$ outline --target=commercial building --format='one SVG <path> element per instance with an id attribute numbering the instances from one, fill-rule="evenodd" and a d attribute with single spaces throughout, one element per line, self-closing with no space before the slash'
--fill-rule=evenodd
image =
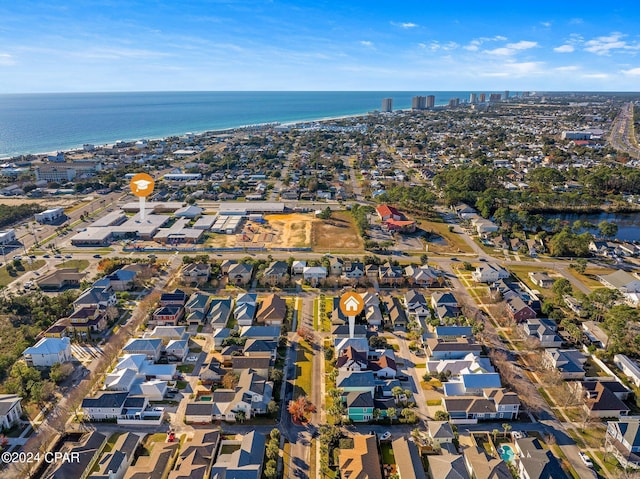
<path id="1" fill-rule="evenodd" d="M 16 237 L 15 230 L 13 229 L 9 229 L 7 230 L 0 230 L 0 245 L 5 245 L 10 244 L 16 241 Z"/>
<path id="2" fill-rule="evenodd" d="M 414 96 L 412 99 L 412 109 L 417 110 L 419 110 L 426 109 L 427 101 L 427 97 L 425 96 Z"/>
<path id="3" fill-rule="evenodd" d="M 393 110 L 393 99 L 391 98 L 385 98 L 382 100 L 382 104 L 381 111 L 384 112 L 392 112 Z"/>
<path id="4" fill-rule="evenodd" d="M 434 108 L 435 106 L 435 96 L 433 95 L 427 95 L 426 100 L 426 107 L 429 108 Z"/>
<path id="5" fill-rule="evenodd" d="M 45 224 L 48 223 L 53 223 L 65 216 L 64 215 L 64 209 L 59 207 L 60 208 L 56 208 L 48 209 L 40 213 L 34 214 L 36 222 Z"/>

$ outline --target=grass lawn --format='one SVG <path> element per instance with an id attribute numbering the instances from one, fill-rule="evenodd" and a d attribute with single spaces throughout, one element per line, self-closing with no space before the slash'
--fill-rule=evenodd
<path id="1" fill-rule="evenodd" d="M 180 381 L 176 381 L 176 388 L 181 390 L 185 388 L 186 388 L 187 384 L 188 384 L 187 381 L 182 381 L 178 380 Z"/>
<path id="2" fill-rule="evenodd" d="M 396 464 L 392 446 L 390 442 L 380 443 L 381 455 L 382 453 L 382 460 L 383 464 L 387 464 L 392 465 Z"/>
<path id="3" fill-rule="evenodd" d="M 331 332 L 331 318 L 326 314 L 331 312 L 333 307 L 333 297 L 323 299 L 325 302 L 325 310 L 324 317 L 320 318 L 321 322 L 321 331 L 327 332 Z"/>
<path id="4" fill-rule="evenodd" d="M 125 433 L 115 433 L 110 436 L 110 437 L 107 442 L 103 451 L 103 453 L 111 452 L 115 443 L 120 436 Z"/>
<path id="5" fill-rule="evenodd" d="M 310 395 L 312 390 L 312 351 L 310 345 L 305 341 L 299 341 L 298 346 L 296 365 L 297 376 L 295 382 L 294 392 L 293 397 L 297 397 L 301 395 Z"/>
<path id="6" fill-rule="evenodd" d="M 177 370 L 184 374 L 188 374 L 194 371 L 194 365 L 192 364 L 184 364 L 182 365 L 177 366 Z"/>
<path id="7" fill-rule="evenodd" d="M 607 454 L 605 461 L 605 456 L 603 452 L 599 451 L 593 454 L 602 462 L 609 473 L 616 475 L 620 470 L 618 461 L 611 454 Z M 597 463 L 594 462 L 594 467 L 598 467 Z"/>
<path id="8" fill-rule="evenodd" d="M 56 265 L 56 268 L 74 268 L 79 271 L 83 271 L 85 269 L 89 266 L 89 261 L 85 259 L 71 259 Z"/>
<path id="9" fill-rule="evenodd" d="M 313 303 L 313 326 L 314 330 L 318 331 L 319 329 L 318 324 L 319 326 L 319 304 L 320 298 L 314 298 Z"/>
<path id="10" fill-rule="evenodd" d="M 4 287 L 6 286 L 20 277 L 28 271 L 36 270 L 40 268 L 45 265 L 45 260 L 35 260 L 30 264 L 25 261 L 21 262 L 21 266 L 19 268 L 15 268 L 15 275 L 10 275 L 7 271 L 6 266 L 0 267 L 0 287 Z"/>
<path id="11" fill-rule="evenodd" d="M 550 271 L 548 268 L 535 266 L 511 265 L 506 269 L 515 276 L 527 285 L 530 289 L 539 291 L 541 295 L 547 298 L 552 298 L 555 296 L 551 289 L 552 288 L 543 288 L 535 285 L 530 279 L 528 275 L 529 272 L 545 272 L 549 273 Z"/>
<path id="12" fill-rule="evenodd" d="M 589 266 L 591 267 L 587 267 L 584 274 L 579 273 L 575 269 L 571 268 L 566 269 L 569 273 L 575 277 L 588 287 L 592 289 L 602 288 L 605 286 L 597 280 L 597 275 L 605 275 L 610 274 L 616 270 L 606 268 Z"/>
<path id="13" fill-rule="evenodd" d="M 152 450 L 155 443 L 160 442 L 164 442 L 167 436 L 166 433 L 154 433 L 154 434 L 147 435 L 143 441 L 142 453 L 140 454 L 143 456 L 149 456 Z"/>

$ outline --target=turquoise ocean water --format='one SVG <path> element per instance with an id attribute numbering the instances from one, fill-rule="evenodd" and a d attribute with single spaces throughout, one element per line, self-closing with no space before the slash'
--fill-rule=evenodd
<path id="1" fill-rule="evenodd" d="M 450 98 L 470 99 L 468 92 L 131 92 L 124 93 L 18 94 L 0 95 L 0 157 L 74 149 L 88 143 L 100 145 L 122 140 L 154 139 L 191 132 L 197 133 L 256 124 L 278 122 L 282 123 L 313 120 L 340 116 L 361 114 L 380 109 L 382 98 L 392 97 L 394 109 L 406 109 L 411 107 L 411 98 L 416 95 L 436 95 L 436 105 L 446 104 Z"/>

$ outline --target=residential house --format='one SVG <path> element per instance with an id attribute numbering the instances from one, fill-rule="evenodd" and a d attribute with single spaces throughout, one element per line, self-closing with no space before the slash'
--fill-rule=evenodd
<path id="1" fill-rule="evenodd" d="M 413 286 L 422 287 L 431 287 L 440 286 L 442 279 L 439 272 L 433 268 L 427 265 L 417 266 L 410 265 L 405 267 L 404 272 L 408 282 Z"/>
<path id="2" fill-rule="evenodd" d="M 229 298 L 222 299 L 216 298 L 211 300 L 206 322 L 211 324 L 213 328 L 225 328 L 231 315 L 232 300 Z"/>
<path id="3" fill-rule="evenodd" d="M 133 289 L 135 285 L 136 272 L 124 269 L 121 268 L 105 276 L 94 283 L 94 287 L 105 287 L 110 286 L 115 291 L 129 291 Z"/>
<path id="4" fill-rule="evenodd" d="M 213 418 L 217 420 L 224 420 L 229 422 L 233 422 L 237 420 L 237 415 L 242 412 L 247 420 L 257 414 L 266 414 L 268 403 L 272 400 L 273 383 L 267 380 L 252 369 L 244 369 L 240 374 L 237 386 L 233 389 L 216 389 L 213 393 Z"/>
<path id="5" fill-rule="evenodd" d="M 582 321 L 582 328 L 588 340 L 595 346 L 604 349 L 608 346 L 609 340 L 609 336 L 600 325 L 602 324 L 595 321 Z"/>
<path id="6" fill-rule="evenodd" d="M 188 295 L 183 291 L 177 288 L 174 292 L 168 293 L 169 292 L 162 293 L 159 302 L 160 306 L 176 306 L 183 307 L 188 299 Z"/>
<path id="7" fill-rule="evenodd" d="M 149 360 L 156 361 L 160 358 L 162 349 L 162 339 L 130 338 L 121 351 L 125 354 L 144 354 Z"/>
<path id="8" fill-rule="evenodd" d="M 463 449 L 462 453 L 464 457 L 464 462 L 471 477 L 477 479 L 513 479 L 508 466 L 503 460 L 488 454 L 483 448 L 476 446 L 473 446 Z"/>
<path id="9" fill-rule="evenodd" d="M 104 454 L 97 463 L 98 471 L 88 476 L 88 479 L 123 479 L 126 471 L 132 463 L 138 446 L 142 443 L 142 436 L 131 432 L 120 435 L 114 444 L 112 451 Z M 69 477 L 79 477 L 77 476 L 66 476 Z"/>
<path id="10" fill-rule="evenodd" d="M 66 328 L 69 333 L 86 337 L 90 336 L 92 332 L 102 332 L 107 328 L 108 320 L 105 308 L 101 306 L 87 306 L 76 309 L 66 320 Z"/>
<path id="11" fill-rule="evenodd" d="M 107 442 L 108 436 L 95 431 L 81 435 L 79 440 L 75 442 L 65 442 L 62 446 L 60 452 L 76 460 L 62 461 L 55 461 L 51 469 L 47 469 L 44 473 L 44 477 L 48 479 L 64 479 L 85 477 L 95 463 L 100 453 L 103 449 Z"/>
<path id="12" fill-rule="evenodd" d="M 370 352 L 368 359 L 367 369 L 373 371 L 374 375 L 377 379 L 392 379 L 396 377 L 397 373 L 397 365 L 395 360 L 395 356 L 392 350 L 382 350 L 381 354 L 371 354 L 379 351 Z"/>
<path id="13" fill-rule="evenodd" d="M 332 327 L 331 333 L 334 338 L 339 339 L 346 338 L 350 338 L 349 326 L 345 324 L 346 325 L 336 325 Z M 356 324 L 354 330 L 354 338 L 366 338 L 367 332 L 367 327 L 363 325 Z"/>
<path id="14" fill-rule="evenodd" d="M 541 347 L 546 348 L 558 348 L 562 346 L 563 341 L 557 333 L 557 325 L 555 321 L 551 319 L 531 318 L 533 319 L 528 319 L 520 325 L 526 337 L 534 338 L 539 342 Z"/>
<path id="15" fill-rule="evenodd" d="M 233 372 L 240 373 L 245 370 L 250 369 L 256 372 L 259 376 L 268 377 L 270 368 L 272 364 L 272 360 L 271 356 L 231 356 L 231 368 Z"/>
<path id="16" fill-rule="evenodd" d="M 338 325 L 345 325 L 349 319 L 345 316 L 340 307 L 340 297 L 335 295 L 332 299 L 331 323 L 333 326 Z"/>
<path id="17" fill-rule="evenodd" d="M 117 300 L 114 290 L 109 286 L 104 286 L 102 287 L 92 287 L 84 291 L 73 303 L 74 309 L 79 309 L 83 307 L 92 307 L 96 308 L 101 307 L 106 308 L 110 306 L 116 306 Z"/>
<path id="18" fill-rule="evenodd" d="M 289 268 L 287 262 L 283 261 L 274 261 L 264 270 L 262 278 L 264 282 L 271 285 L 280 284 L 286 283 L 289 278 Z"/>
<path id="19" fill-rule="evenodd" d="M 41 276 L 34 281 L 42 291 L 57 291 L 72 288 L 76 288 L 80 287 L 80 283 L 85 276 L 85 272 L 80 272 L 75 268 L 61 268 Z"/>
<path id="20" fill-rule="evenodd" d="M 406 314 L 401 302 L 399 299 L 391 296 L 384 297 L 384 302 L 389 316 L 389 320 L 393 326 L 394 329 L 399 330 L 406 330 L 408 322 Z"/>
<path id="21" fill-rule="evenodd" d="M 564 304 L 572 311 L 580 317 L 585 317 L 588 313 L 584 309 L 580 301 L 573 297 L 565 294 L 563 297 Z"/>
<path id="22" fill-rule="evenodd" d="M 636 386 L 640 388 L 640 368 L 637 363 L 625 355 L 621 354 L 616 354 L 614 357 L 613 362 Z"/>
<path id="23" fill-rule="evenodd" d="M 82 411 L 85 417 L 92 421 L 97 421 L 111 419 L 115 419 L 122 415 L 125 402 L 129 394 L 128 392 L 121 392 L 101 391 L 97 396 L 84 398 L 81 405 Z"/>
<path id="24" fill-rule="evenodd" d="M 508 392 L 501 388 L 492 388 L 490 389 L 484 389 L 481 394 L 476 395 L 458 396 L 446 396 L 442 398 L 442 405 L 445 411 L 449 413 L 452 422 L 456 423 L 473 424 L 485 420 L 493 421 L 500 420 L 513 420 L 517 418 L 519 413 L 520 401 L 516 393 Z"/>
<path id="25" fill-rule="evenodd" d="M 354 447 L 351 449 L 340 449 L 338 458 L 341 477 L 353 478 L 382 479 L 376 435 L 363 435 L 357 434 L 353 436 Z"/>
<path id="26" fill-rule="evenodd" d="M 156 309 L 152 314 L 149 324 L 159 326 L 177 326 L 178 322 L 182 320 L 184 316 L 184 307 L 171 305 L 169 306 L 162 306 Z"/>
<path id="27" fill-rule="evenodd" d="M 473 331 L 472 327 L 468 326 L 437 326 L 433 328 L 434 332 L 436 338 L 446 341 L 450 341 L 452 340 L 456 341 L 460 338 L 473 338 Z"/>
<path id="28" fill-rule="evenodd" d="M 364 308 L 365 318 L 369 326 L 381 327 L 383 319 L 382 313 L 379 307 L 379 301 L 378 304 L 373 304 L 365 305 Z"/>
<path id="29" fill-rule="evenodd" d="M 528 305 L 519 295 L 513 295 L 505 299 L 506 310 L 509 317 L 518 323 L 520 323 L 529 319 L 535 318 L 537 315 L 533 308 Z"/>
<path id="30" fill-rule="evenodd" d="M 550 478 L 567 479 L 568 477 L 561 467 L 558 461 L 548 448 L 544 448 L 536 437 L 523 437 L 515 439 L 515 464 L 520 478 L 525 479 L 545 479 Z"/>
<path id="31" fill-rule="evenodd" d="M 286 300 L 275 294 L 271 294 L 264 298 L 257 313 L 256 320 L 258 323 L 273 326 L 281 326 L 285 321 L 287 314 L 287 307 Z"/>
<path id="32" fill-rule="evenodd" d="M 178 361 L 183 362 L 189 353 L 189 341 L 186 339 L 182 339 L 180 340 L 170 340 L 164 349 L 163 353 L 170 358 L 174 358 Z"/>
<path id="33" fill-rule="evenodd" d="M 192 284 L 200 285 L 204 284 L 209 280 L 211 273 L 211 266 L 207 263 L 190 263 L 183 266 L 181 274 L 182 275 L 182 279 L 185 284 Z"/>
<path id="34" fill-rule="evenodd" d="M 427 425 L 427 432 L 430 439 L 433 444 L 439 446 L 439 447 L 443 444 L 447 443 L 451 444 L 455 437 L 455 435 L 452 429 L 451 424 L 447 421 L 430 421 L 426 421 Z"/>
<path id="35" fill-rule="evenodd" d="M 401 284 L 404 281 L 403 270 L 401 267 L 393 265 L 389 262 L 387 262 L 379 267 L 378 278 L 378 282 L 382 285 L 388 286 Z"/>
<path id="36" fill-rule="evenodd" d="M 547 272 L 529 272 L 528 275 L 533 284 L 540 287 L 545 288 L 551 288 L 555 282 L 555 278 L 550 277 Z"/>
<path id="37" fill-rule="evenodd" d="M 348 261 L 344 263 L 342 270 L 342 277 L 346 279 L 353 279 L 357 280 L 365 276 L 365 268 L 363 262 L 353 261 Z"/>
<path id="38" fill-rule="evenodd" d="M 184 421 L 188 424 L 194 423 L 203 424 L 207 424 L 213 422 L 213 403 L 208 401 L 196 401 L 186 403 Z"/>
<path id="39" fill-rule="evenodd" d="M 207 429 L 196 429 L 193 436 L 189 442 L 182 447 L 174 468 L 169 474 L 168 479 L 182 479 L 186 478 L 195 479 L 205 479 L 209 478 L 209 472 L 214 463 L 221 439 L 220 431 Z"/>
<path id="40" fill-rule="evenodd" d="M 365 266 L 365 275 L 368 279 L 373 280 L 377 280 L 379 275 L 380 266 L 376 264 L 368 264 L 366 265 Z"/>
<path id="41" fill-rule="evenodd" d="M 392 447 L 398 475 L 403 479 L 426 479 L 426 475 L 422 463 L 422 458 L 415 443 L 404 437 L 400 437 L 392 440 Z"/>
<path id="42" fill-rule="evenodd" d="M 428 457 L 430 476 L 431 474 L 432 479 L 470 479 L 465 465 L 464 456 L 457 454 L 451 454 L 447 451 L 445 451 L 440 455 L 429 455 Z"/>
<path id="43" fill-rule="evenodd" d="M 0 394 L 0 430 L 8 430 L 12 428 L 14 424 L 19 421 L 23 413 L 21 406 L 21 402 L 22 398 L 14 394 Z"/>
<path id="44" fill-rule="evenodd" d="M 257 295 L 252 293 L 244 293 L 237 296 L 234 312 L 234 316 L 239 326 L 251 326 L 257 309 Z"/>
<path id="45" fill-rule="evenodd" d="M 608 275 L 597 276 L 600 282 L 607 287 L 618 290 L 625 298 L 629 302 L 635 305 L 638 303 L 638 296 L 640 292 L 640 280 L 635 275 L 621 270 L 615 272 Z"/>
<path id="46" fill-rule="evenodd" d="M 405 293 L 404 298 L 405 306 L 410 316 L 413 316 L 415 319 L 430 318 L 431 314 L 427 300 L 422 293 L 412 289 Z"/>
<path id="47" fill-rule="evenodd" d="M 426 366 L 427 372 L 434 374 L 446 374 L 451 377 L 455 377 L 468 372 L 479 374 L 481 373 L 496 372 L 488 358 L 476 356 L 472 352 L 460 359 L 453 359 L 443 360 L 427 361 Z"/>
<path id="48" fill-rule="evenodd" d="M 618 418 L 629 415 L 630 409 L 622 400 L 628 397 L 630 390 L 620 382 L 614 380 L 602 381 L 589 380 L 585 381 L 569 383 L 573 388 L 576 393 L 577 397 L 582 397 L 586 399 L 583 407 L 591 418 Z"/>
<path id="49" fill-rule="evenodd" d="M 575 349 L 563 349 L 549 348 L 544 351 L 542 358 L 543 366 L 547 368 L 555 368 L 560 372 L 563 379 L 583 379 L 585 375 L 584 365 L 588 358 L 581 352 Z"/>
<path id="50" fill-rule="evenodd" d="M 27 348 L 23 351 L 23 356 L 28 366 L 32 366 L 42 368 L 48 368 L 57 363 L 64 363 L 72 360 L 70 340 L 67 336 L 62 338 L 41 338 L 34 346 Z"/>
<path id="51" fill-rule="evenodd" d="M 482 346 L 471 339 L 465 338 L 459 338 L 455 341 L 445 341 L 435 338 L 429 338 L 427 341 L 427 353 L 431 360 L 461 359 L 465 358 L 468 354 L 472 354 L 475 356 L 479 356 L 482 350 Z"/>
<path id="52" fill-rule="evenodd" d="M 238 285 L 248 285 L 251 281 L 253 273 L 253 265 L 244 263 L 237 263 L 239 264 L 234 264 L 229 267 L 227 272 L 228 276 L 228 281 L 233 284 Z"/>
<path id="53" fill-rule="evenodd" d="M 303 274 L 304 270 L 306 266 L 306 261 L 302 260 L 294 260 L 292 264 L 291 270 L 292 274 L 298 275 L 299 274 Z"/>
<path id="54" fill-rule="evenodd" d="M 632 468 L 636 469 L 640 468 L 640 418 L 636 417 L 631 417 L 627 418 L 622 418 L 618 421 L 611 421 L 607 422 L 607 429 L 605 441 L 605 447 L 606 451 L 611 452 L 623 468 Z"/>
<path id="55" fill-rule="evenodd" d="M 177 455 L 180 443 L 176 442 L 171 443 L 157 442 L 151 450 L 150 456 L 139 456 L 134 465 L 129 467 L 126 472 L 124 479 L 161 479 L 167 476 Z"/>
<path id="56" fill-rule="evenodd" d="M 327 276 L 327 271 L 325 267 L 319 266 L 306 266 L 303 270 L 303 279 L 313 285 L 315 285 L 320 281 L 324 280 Z"/>
<path id="57" fill-rule="evenodd" d="M 211 297 L 210 295 L 197 292 L 194 292 L 189 298 L 185 305 L 185 319 L 188 325 L 201 325 L 205 323 L 211 302 Z"/>
<path id="58" fill-rule="evenodd" d="M 165 345 L 174 340 L 182 340 L 188 338 L 188 334 L 186 330 L 186 326 L 156 326 L 153 330 L 149 332 L 145 332 L 143 337 L 146 339 L 161 339 Z"/>
<path id="59" fill-rule="evenodd" d="M 252 431 L 242 436 L 241 441 L 233 441 L 223 440 L 221 443 L 221 451 L 216 460 L 211 471 L 210 477 L 215 479 L 224 478 L 260 479 L 262 474 L 262 463 L 265 452 L 266 439 L 264 435 Z M 223 453 L 224 445 L 233 445 L 233 452 L 229 453 Z M 238 442 L 240 447 L 236 449 Z"/>
<path id="60" fill-rule="evenodd" d="M 375 387 L 375 377 L 373 371 L 340 371 L 336 380 L 336 388 L 341 389 L 346 393 L 354 391 L 355 392 L 368 392 L 373 398 Z"/>
<path id="61" fill-rule="evenodd" d="M 215 384 L 221 384 L 224 377 L 230 370 L 223 368 L 221 364 L 217 361 L 211 361 L 210 363 L 202 366 L 199 373 L 199 378 L 203 385 L 207 386 Z"/>
<path id="62" fill-rule="evenodd" d="M 280 326 L 244 326 L 240 328 L 240 338 L 247 338 L 247 340 L 253 339 L 272 340 L 277 340 L 280 335 L 281 330 Z"/>
<path id="63" fill-rule="evenodd" d="M 459 308 L 460 304 L 453 292 L 437 292 L 432 294 L 431 299 L 431 307 L 435 310 L 442 306 L 446 306 L 454 308 Z"/>
<path id="64" fill-rule="evenodd" d="M 368 369 L 368 360 L 366 351 L 359 351 L 354 348 L 355 347 L 349 346 L 341 352 L 336 359 L 336 368 L 341 371 L 363 371 Z"/>
<path id="65" fill-rule="evenodd" d="M 348 419 L 354 422 L 366 422 L 373 419 L 374 401 L 372 395 L 365 391 L 364 392 L 353 391 L 343 394 L 342 400 L 345 405 Z"/>
<path id="66" fill-rule="evenodd" d="M 329 274 L 333 276 L 339 276 L 342 274 L 343 270 L 344 262 L 341 258 L 335 257 L 330 257 L 329 262 Z"/>
<path id="67" fill-rule="evenodd" d="M 494 372 L 474 371 L 476 372 L 466 371 L 462 371 L 455 379 L 451 379 L 443 384 L 444 396 L 480 395 L 484 389 L 490 389 L 501 388 L 501 382 L 500 375 Z"/>
<path id="68" fill-rule="evenodd" d="M 492 283 L 497 281 L 501 279 L 507 279 L 510 275 L 506 270 L 498 266 L 487 263 L 478 266 L 472 274 L 473 281 L 484 283 Z"/>

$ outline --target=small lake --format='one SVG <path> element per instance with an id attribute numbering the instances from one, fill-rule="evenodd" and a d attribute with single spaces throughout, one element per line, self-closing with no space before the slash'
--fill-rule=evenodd
<path id="1" fill-rule="evenodd" d="M 640 211 L 633 213 L 593 213 L 583 214 L 579 213 L 549 214 L 541 214 L 541 216 L 548 220 L 558 218 L 570 224 L 579 220 L 589 222 L 597 226 L 601 221 L 611 222 L 617 224 L 618 228 L 618 234 L 613 238 L 622 241 L 640 241 Z M 597 227 L 596 230 L 591 230 L 592 233 L 597 234 Z"/>

